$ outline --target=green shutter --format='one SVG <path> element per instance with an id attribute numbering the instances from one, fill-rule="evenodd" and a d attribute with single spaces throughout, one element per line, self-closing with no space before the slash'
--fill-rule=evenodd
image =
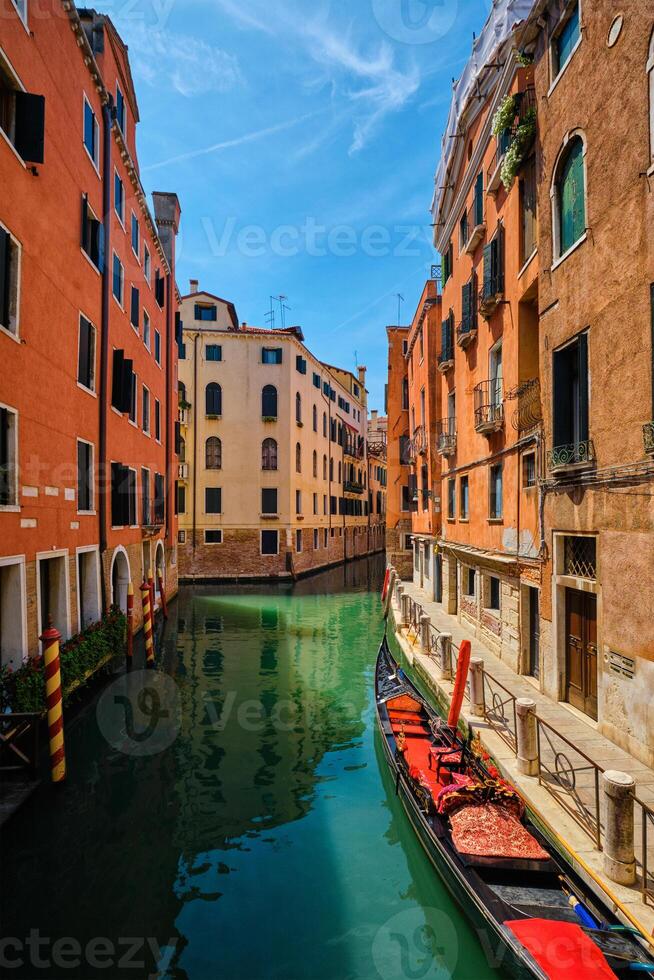
<path id="1" fill-rule="evenodd" d="M 583 144 L 580 138 L 576 138 L 568 153 L 562 168 L 559 186 L 560 222 L 560 254 L 564 254 L 581 236 L 585 230 L 584 175 L 583 154 Z"/>

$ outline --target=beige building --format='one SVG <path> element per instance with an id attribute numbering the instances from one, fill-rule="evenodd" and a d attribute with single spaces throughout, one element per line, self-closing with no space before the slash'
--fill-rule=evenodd
<path id="1" fill-rule="evenodd" d="M 179 567 L 181 578 L 201 580 L 295 576 L 381 549 L 384 534 L 370 534 L 369 481 L 366 441 L 367 418 L 365 368 L 359 368 L 357 375 L 321 362 L 306 348 L 300 327 L 272 330 L 240 324 L 233 304 L 198 288 L 197 282 L 191 280 L 191 293 L 181 300 L 182 342 L 179 365 Z"/>

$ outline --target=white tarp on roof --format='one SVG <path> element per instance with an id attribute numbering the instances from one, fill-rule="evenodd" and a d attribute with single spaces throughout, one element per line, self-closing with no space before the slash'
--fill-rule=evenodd
<path id="1" fill-rule="evenodd" d="M 460 77 L 453 87 L 453 93 L 447 125 L 442 138 L 440 159 L 435 176 L 435 187 L 432 205 L 432 212 L 436 221 L 441 202 L 449 160 L 456 147 L 456 140 L 452 138 L 457 132 L 460 117 L 476 88 L 477 82 L 486 65 L 494 61 L 504 43 L 519 23 L 528 17 L 537 0 L 493 0 L 493 6 L 481 32 L 474 42 L 471 55 Z"/>

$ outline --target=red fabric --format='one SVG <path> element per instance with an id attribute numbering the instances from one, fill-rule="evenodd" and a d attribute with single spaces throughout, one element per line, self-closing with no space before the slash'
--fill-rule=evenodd
<path id="1" fill-rule="evenodd" d="M 616 975 L 611 969 L 603 953 L 582 930 L 578 924 L 534 918 L 504 922 L 542 968 L 550 980 L 569 980 L 573 977 L 577 980 L 615 980 Z"/>
<path id="2" fill-rule="evenodd" d="M 478 806 L 466 805 L 450 814 L 453 843 L 460 853 L 490 857 L 547 860 L 549 855 L 513 814 L 496 804 L 489 803 Z"/>
<path id="3" fill-rule="evenodd" d="M 457 727 L 463 701 L 467 679 L 471 654 L 471 645 L 469 640 L 463 640 L 460 646 L 456 677 L 448 718 L 448 726 L 453 729 Z"/>
<path id="4" fill-rule="evenodd" d="M 384 601 L 386 597 L 388 588 L 388 584 L 390 575 L 390 568 L 387 566 L 385 573 L 382 591 L 382 601 Z"/>

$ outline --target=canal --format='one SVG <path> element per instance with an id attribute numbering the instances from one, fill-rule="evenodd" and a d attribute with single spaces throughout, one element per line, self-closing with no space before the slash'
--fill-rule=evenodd
<path id="1" fill-rule="evenodd" d="M 67 731 L 69 779 L 58 792 L 45 783 L 2 834 L 2 976 L 38 977 L 183 978 L 190 980 L 375 980 L 495 977 L 476 936 L 451 901 L 415 838 L 386 773 L 374 719 L 373 667 L 383 627 L 379 597 L 384 560 L 363 560 L 291 585 L 182 589 L 160 638 L 160 672 L 118 677 L 72 718 Z"/>

